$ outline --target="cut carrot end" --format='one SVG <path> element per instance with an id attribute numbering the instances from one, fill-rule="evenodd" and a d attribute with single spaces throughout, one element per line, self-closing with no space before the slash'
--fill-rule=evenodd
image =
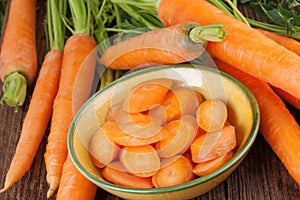
<path id="1" fill-rule="evenodd" d="M 221 130 L 224 126 L 225 123 L 227 119 L 227 108 L 225 104 L 220 100 L 214 99 L 215 100 L 211 99 L 210 100 L 206 100 L 202 103 L 200 105 L 196 112 L 196 116 L 198 125 L 204 130 L 209 132 Z"/>
<path id="2" fill-rule="evenodd" d="M 1 104 L 6 104 L 10 106 L 15 108 L 15 112 L 16 111 L 18 110 L 18 106 L 22 106 L 24 102 L 26 97 L 27 83 L 26 78 L 21 74 L 17 72 L 16 72 L 12 74 L 11 74 L 5 78 L 3 89 L 4 93 L 0 101 Z"/>

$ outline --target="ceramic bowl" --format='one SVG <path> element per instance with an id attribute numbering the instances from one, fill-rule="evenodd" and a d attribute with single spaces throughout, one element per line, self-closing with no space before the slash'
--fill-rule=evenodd
<path id="1" fill-rule="evenodd" d="M 259 121 L 259 111 L 257 103 L 251 92 L 242 84 L 232 77 L 215 69 L 203 66 L 185 65 L 175 65 L 173 66 L 162 66 L 142 69 L 128 74 L 117 80 L 92 96 L 82 107 L 77 113 L 69 129 L 68 142 L 68 148 L 71 158 L 75 165 L 82 174 L 91 181 L 104 190 L 110 193 L 125 199 L 141 199 L 145 200 L 150 199 L 165 199 L 190 199 L 205 193 L 217 186 L 227 178 L 238 166 L 246 156 L 254 141 L 258 133 Z M 215 171 L 205 176 L 197 178 L 187 183 L 170 187 L 146 189 L 129 188 L 116 185 L 108 182 L 103 179 L 100 172 L 91 162 L 87 148 L 93 134 L 105 120 L 108 109 L 113 105 L 123 100 L 131 87 L 141 82 L 156 78 L 167 78 L 179 81 L 183 85 L 192 87 L 203 94 L 204 98 L 216 98 L 221 99 L 227 104 L 228 110 L 228 121 L 236 127 L 237 143 L 236 152 L 232 159 Z"/>

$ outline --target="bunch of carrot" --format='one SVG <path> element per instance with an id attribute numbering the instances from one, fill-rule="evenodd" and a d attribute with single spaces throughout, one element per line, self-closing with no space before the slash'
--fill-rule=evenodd
<path id="1" fill-rule="evenodd" d="M 244 19 L 233 4 L 234 11 L 228 11 L 228 7 L 211 0 L 217 7 L 204 0 L 161 0 L 156 8 L 156 0 L 138 3 L 130 0 L 94 1 L 68 0 L 74 30 L 69 31 L 73 34 L 66 40 L 67 36 L 64 30 L 66 25 L 70 27 L 66 15 L 66 1 L 47 0 L 50 49 L 38 74 L 35 44 L 35 7 L 36 1 L 11 0 L 10 10 L 1 48 L 0 57 L 0 72 L 1 78 L 4 83 L 4 93 L 0 103 L 5 103 L 16 108 L 24 103 L 28 86 L 35 85 L 29 109 L 24 121 L 21 134 L 17 148 L 7 175 L 4 187 L 1 191 L 5 191 L 15 182 L 22 177 L 29 168 L 52 115 L 51 126 L 45 158 L 47 171 L 47 181 L 51 184 L 47 197 L 51 197 L 58 187 L 57 199 L 65 199 L 78 197 L 82 199 L 93 199 L 97 188 L 84 178 L 76 169 L 67 155 L 66 136 L 70 123 L 74 115 L 90 94 L 93 88 L 93 83 L 88 81 L 94 76 L 96 59 L 94 50 L 98 42 L 101 55 L 111 44 L 128 35 L 144 32 L 134 28 L 147 27 L 146 31 L 187 23 L 195 22 L 203 26 L 221 24 L 226 34 L 222 41 L 207 43 L 206 49 L 216 60 L 217 66 L 243 82 L 255 95 L 261 110 L 261 132 L 294 179 L 300 184 L 299 164 L 298 148 L 300 144 L 299 133 L 299 126 L 287 109 L 277 94 L 290 104 L 299 109 L 300 95 L 300 61 L 298 49 L 293 47 L 300 45 L 298 41 L 253 28 L 246 24 L 234 18 Z M 103 61 L 97 69 L 102 76 L 100 82 L 100 89 L 120 76 L 123 68 L 116 67 L 112 70 L 107 70 Z M 113 149 L 143 141 L 147 145 L 149 139 L 131 137 L 131 139 L 119 133 L 107 138 L 112 139 L 122 144 L 112 144 Z M 160 131 L 160 133 L 151 137 L 152 141 L 162 141 L 169 135 L 168 131 Z M 127 157 L 134 155 L 135 149 L 123 147 L 122 159 L 126 161 Z M 147 50 L 137 43 L 135 49 L 140 50 L 133 53 L 133 58 L 137 58 Z M 130 114 L 130 118 L 138 120 L 143 119 L 150 120 L 143 115 Z M 114 174 L 120 171 L 113 168 L 106 168 L 103 174 Z M 120 151 L 112 151 L 108 160 L 112 161 Z M 230 157 L 230 153 L 211 165 L 214 166 Z M 113 33 L 120 33 L 112 43 L 108 38 Z M 153 157 L 151 148 L 147 146 L 139 150 L 150 153 Z M 178 117 L 178 113 L 173 113 L 165 119 L 170 120 Z M 174 52 L 174 45 L 167 45 L 166 51 Z M 135 166 L 125 162 L 127 169 L 135 170 Z M 112 118 L 105 125 L 114 128 L 112 121 L 117 119 Z M 122 58 L 121 64 L 128 65 L 130 60 Z M 94 158 L 95 164 L 99 167 L 105 165 Z M 119 176 L 122 181 L 126 182 L 128 177 Z M 148 54 L 156 57 L 161 51 Z M 117 52 L 124 52 L 120 47 L 116 47 Z M 139 63 L 146 64 L 145 56 Z M 120 169 L 120 163 L 115 163 L 116 169 Z M 175 63 L 170 57 L 169 63 Z M 185 162 L 183 158 L 177 162 Z M 149 186 L 149 182 L 145 182 L 145 186 Z M 144 11 L 139 15 L 138 10 Z M 17 45 L 14 41 L 21 41 Z M 111 56 L 109 61 L 114 61 Z M 168 98 L 173 98 L 171 93 Z"/>
<path id="2" fill-rule="evenodd" d="M 189 87 L 180 85 L 173 79 L 157 78 L 139 83 L 131 88 L 127 96 L 119 103 L 112 106 L 109 110 L 105 121 L 97 132 L 93 135 L 89 145 L 90 156 L 95 166 L 99 168 L 104 178 L 108 181 L 118 185 L 137 188 L 167 187 L 185 183 L 199 176 L 204 176 L 216 170 L 228 161 L 233 156 L 236 145 L 236 135 L 234 126 L 230 125 L 228 121 L 227 106 L 219 99 L 204 99 L 202 94 Z"/>

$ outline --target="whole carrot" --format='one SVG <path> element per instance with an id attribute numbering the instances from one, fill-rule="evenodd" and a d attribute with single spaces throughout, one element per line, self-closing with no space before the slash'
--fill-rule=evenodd
<path id="1" fill-rule="evenodd" d="M 3 82 L 3 95 L 0 102 L 2 104 L 6 104 L 13 107 L 17 110 L 18 106 L 23 105 L 26 97 L 27 87 L 34 83 L 37 73 L 37 68 L 36 37 L 36 0 L 11 0 L 8 18 L 2 41 L 0 57 L 0 75 Z"/>
<path id="2" fill-rule="evenodd" d="M 62 51 L 64 43 L 64 39 L 61 40 L 61 37 L 64 38 L 64 30 L 62 22 L 58 18 L 60 10 L 63 11 L 65 7 L 64 4 L 60 4 L 60 8 L 51 7 L 50 0 L 48 0 L 48 6 L 49 10 L 48 15 L 48 27 L 50 42 L 50 50 L 46 55 L 40 70 L 29 106 L 29 107 L 24 120 L 20 137 L 9 169 L 7 173 L 4 187 L 0 192 L 6 191 L 9 187 L 22 177 L 30 167 L 46 130 L 49 121 L 52 114 L 52 108 L 54 99 L 57 93 L 59 82 L 62 59 Z M 53 24 L 53 20 L 55 20 L 55 25 Z"/>
<path id="3" fill-rule="evenodd" d="M 45 161 L 47 173 L 47 181 L 50 186 L 48 197 L 50 197 L 57 188 L 59 184 L 63 166 L 67 156 L 67 136 L 69 127 L 75 114 L 80 107 L 89 97 L 92 83 L 92 78 L 95 70 L 93 61 L 91 59 L 89 64 L 81 65 L 84 63 L 84 59 L 91 53 L 96 46 L 95 41 L 89 35 L 83 34 L 77 34 L 70 37 L 67 41 L 65 45 L 63 57 L 62 68 L 59 87 L 57 95 L 54 101 L 52 118 L 49 136 L 45 154 Z"/>
<path id="4" fill-rule="evenodd" d="M 67 136 L 69 127 L 77 111 L 88 98 L 91 92 L 95 69 L 96 55 L 96 43 L 93 37 L 89 36 L 89 27 L 90 19 L 88 14 L 81 10 L 86 7 L 85 1 L 69 0 L 69 6 L 74 17 L 74 24 L 75 30 L 72 30 L 73 35 L 68 38 L 64 47 L 61 76 L 57 95 L 54 101 L 51 125 L 45 155 L 44 155 L 47 174 L 46 177 L 49 187 L 47 197 L 51 197 L 58 187 L 62 175 L 63 165 L 66 160 L 68 152 L 67 147 Z M 75 192 L 76 187 L 64 191 L 66 192 Z M 74 180 L 79 185 L 83 184 L 82 182 Z M 63 186 L 59 188 L 63 191 Z M 77 173 L 77 171 L 73 171 L 73 173 Z M 80 16 L 78 19 L 76 16 Z"/>
<path id="5" fill-rule="evenodd" d="M 230 65 L 219 60 L 215 60 L 218 68 L 223 71 L 231 75 L 236 78 L 248 87 L 254 95 L 259 105 L 261 121 L 260 126 L 260 131 L 265 139 L 282 162 L 290 174 L 299 185 L 300 183 L 300 136 L 300 128 L 299 126 L 293 117 L 289 112 L 280 98 L 276 95 L 268 84 L 256 78 L 245 73 Z"/>
<path id="6" fill-rule="evenodd" d="M 239 68 L 239 69 L 284 90 L 298 98 L 300 98 L 300 58 L 295 53 L 288 50 L 265 36 L 257 30 L 251 28 L 244 23 L 232 17 L 227 15 L 221 10 L 204 0 L 192 0 L 188 1 L 184 0 L 161 0 L 158 9 L 159 16 L 163 23 L 167 26 L 180 23 L 194 21 L 204 26 L 212 24 L 223 24 L 224 26 L 223 30 L 227 32 L 226 36 L 222 42 L 208 42 L 207 46 L 207 50 L 212 56 Z"/>
<path id="7" fill-rule="evenodd" d="M 207 41 L 221 41 L 223 38 L 225 33 L 221 31 L 222 25 L 214 25 L 202 27 L 195 23 L 181 23 L 165 28 L 158 28 L 120 42 L 106 49 L 100 58 L 100 62 L 110 69 L 132 69 L 138 67 L 145 67 L 160 64 L 169 64 L 180 63 L 192 60 L 200 56 L 204 50 Z"/>
<path id="8" fill-rule="evenodd" d="M 77 169 L 74 165 L 72 161 L 69 156 L 68 156 L 63 166 L 63 169 L 62 176 L 60 180 L 59 189 L 56 198 L 58 200 L 93 200 L 96 194 L 97 186 L 84 177 Z"/>

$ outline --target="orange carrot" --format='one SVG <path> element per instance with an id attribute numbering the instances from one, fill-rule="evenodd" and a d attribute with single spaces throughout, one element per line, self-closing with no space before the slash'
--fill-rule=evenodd
<path id="1" fill-rule="evenodd" d="M 161 0 L 159 6 L 158 11 L 160 19 L 167 26 L 192 21 L 202 25 L 219 24 L 223 24 L 224 26 L 223 30 L 227 32 L 226 36 L 222 42 L 208 42 L 206 49 L 210 55 L 239 68 L 241 70 L 284 90 L 289 93 L 298 98 L 300 98 L 300 57 L 295 53 L 283 47 L 256 30 L 250 27 L 244 23 L 232 17 L 227 15 L 222 11 L 205 0 L 192 0 L 188 1 L 184 0 Z M 180 17 L 177 16 L 180 12 Z"/>
<path id="2" fill-rule="evenodd" d="M 291 38 L 281 35 L 271 32 L 262 29 L 258 29 L 259 31 L 265 35 L 279 44 L 290 50 L 294 52 L 299 56 L 300 56 L 300 42 Z M 296 97 L 277 87 L 273 87 L 273 90 L 284 100 L 288 103 L 295 107 L 295 108 L 300 109 L 300 98 L 296 98 Z"/>
<path id="3" fill-rule="evenodd" d="M 217 158 L 233 150 L 236 145 L 236 137 L 235 128 L 230 125 L 226 125 L 222 130 L 213 132 L 208 132 L 199 136 L 199 137 L 194 140 L 190 147 L 193 162 L 197 163 L 201 163 L 209 161 Z"/>
<path id="4" fill-rule="evenodd" d="M 95 194 L 96 196 L 97 186 L 91 182 L 79 172 L 73 163 L 69 156 L 68 156 L 63 166 L 63 170 L 61 179 L 60 180 L 59 189 L 56 198 L 58 200 L 94 200 Z M 71 190 L 72 192 L 69 191 Z"/>
<path id="5" fill-rule="evenodd" d="M 123 110 L 122 108 L 122 104 L 120 103 L 121 104 L 114 105 L 109 111 L 107 115 L 108 119 L 108 121 L 115 121 L 115 122 L 120 130 L 121 129 L 124 133 L 134 137 L 141 138 L 147 138 L 151 137 L 155 135 L 162 129 L 162 125 L 165 120 L 165 116 L 163 111 L 161 107 L 156 106 L 150 109 L 149 111 L 141 113 L 129 113 Z"/>
<path id="6" fill-rule="evenodd" d="M 143 145 L 141 146 L 137 146 L 131 147 L 127 146 L 122 148 L 120 152 L 120 161 L 123 166 L 127 169 L 129 173 L 133 174 L 139 177 L 149 177 L 153 175 L 159 170 L 160 166 L 160 159 L 155 149 L 150 145 Z"/>
<path id="7" fill-rule="evenodd" d="M 292 38 L 291 38 L 281 35 L 265 30 L 261 29 L 256 29 L 265 35 L 269 38 L 273 40 L 279 44 L 290 50 L 294 52 L 299 56 L 300 56 L 300 42 Z"/>
<path id="8" fill-rule="evenodd" d="M 49 121 L 52 113 L 52 108 L 54 99 L 56 95 L 58 88 L 60 73 L 62 57 L 62 52 L 58 50 L 53 50 L 46 55 L 37 80 L 30 103 L 30 104 L 23 123 L 22 130 L 16 150 L 14 155 L 8 172 L 6 178 L 4 188 L 0 191 L 2 192 L 6 190 L 14 183 L 23 176 L 30 167 L 35 156 L 37 150 L 46 130 Z"/>
<path id="9" fill-rule="evenodd" d="M 227 119 L 227 108 L 225 104 L 220 100 L 216 99 L 209 99 L 200 104 L 200 105 L 196 112 L 196 116 L 198 125 L 203 129 L 208 132 L 217 131 L 222 129 Z"/>
<path id="10" fill-rule="evenodd" d="M 179 119 L 181 116 L 186 115 L 194 115 L 198 107 L 202 101 L 202 96 L 190 89 L 186 87 L 177 87 L 168 92 L 162 104 L 162 106 L 165 110 L 167 114 L 167 117 L 166 122 L 169 122 L 173 120 Z"/>
<path id="11" fill-rule="evenodd" d="M 49 198 L 58 187 L 62 171 L 62 168 L 67 156 L 67 138 L 68 130 L 74 115 L 80 107 L 89 97 L 92 84 L 92 79 L 94 72 L 94 62 L 95 60 L 93 56 L 89 57 L 88 61 L 83 61 L 93 51 L 96 46 L 94 39 L 88 35 L 84 34 L 77 34 L 71 36 L 67 41 L 65 45 L 63 57 L 62 68 L 59 87 L 57 95 L 54 101 L 53 111 L 49 137 L 48 138 L 48 142 L 46 148 L 45 159 L 47 174 L 47 181 L 50 185 L 48 196 Z"/>
<path id="12" fill-rule="evenodd" d="M 58 13 L 58 9 L 64 10 L 65 6 L 61 3 L 57 10 L 53 9 L 52 11 L 47 13 L 48 19 L 48 31 L 50 47 L 50 51 L 46 54 L 37 79 L 27 113 L 24 120 L 20 137 L 8 172 L 6 178 L 4 187 L 1 192 L 6 190 L 14 183 L 23 176 L 30 167 L 37 151 L 37 150 L 46 130 L 49 121 L 52 114 L 52 108 L 54 100 L 58 90 L 61 68 L 63 52 L 62 51 L 64 44 L 64 34 L 64 30 L 61 19 L 57 19 Z M 55 25 L 52 23 L 54 18 L 56 21 Z M 51 6 L 49 3 L 47 6 Z"/>
<path id="13" fill-rule="evenodd" d="M 102 174 L 104 178 L 108 181 L 117 185 L 133 188 L 153 188 L 151 177 L 145 177 L 147 178 L 142 177 L 138 177 L 127 172 L 127 171 L 122 164 L 118 161 L 114 161 L 116 162 L 111 163 L 102 170 Z"/>
<path id="14" fill-rule="evenodd" d="M 134 113 L 146 111 L 150 109 L 152 107 L 158 104 L 160 105 L 163 101 L 164 100 L 167 93 L 172 85 L 173 81 L 169 79 L 165 79 L 161 78 L 162 79 L 155 79 L 146 81 L 138 84 L 130 89 L 130 93 L 127 96 L 123 102 L 123 109 L 128 112 L 130 113 Z"/>
<path id="15" fill-rule="evenodd" d="M 169 134 L 169 133 L 165 128 L 161 128 L 156 134 L 150 137 L 137 137 L 130 135 L 127 134 L 120 129 L 115 121 L 108 121 L 101 126 L 101 131 L 109 138 L 116 143 L 120 145 L 127 146 L 138 146 L 142 145 L 151 144 L 166 138 Z"/>
<path id="16" fill-rule="evenodd" d="M 278 95 L 286 102 L 288 103 L 299 110 L 300 110 L 300 99 L 293 96 L 281 89 L 280 88 L 272 87 L 272 88 L 277 94 Z"/>
<path id="17" fill-rule="evenodd" d="M 155 29 L 122 41 L 106 49 L 100 59 L 100 62 L 109 68 L 114 69 L 132 69 L 138 67 L 146 67 L 161 64 L 170 64 L 186 62 L 196 58 L 202 54 L 207 40 L 216 41 L 221 41 L 225 33 L 219 30 L 223 27 L 221 26 L 210 26 L 202 27 L 194 23 L 184 23 L 180 24 L 177 24 L 171 27 Z"/>
<path id="18" fill-rule="evenodd" d="M 188 158 L 184 156 L 180 156 L 175 160 L 171 157 L 172 158 L 168 158 L 172 160 L 169 165 L 167 165 L 159 170 L 157 173 L 152 176 L 152 181 L 155 187 L 158 188 L 172 186 L 185 183 L 191 180 L 195 177 L 194 173 L 192 172 L 193 168 L 193 164 L 191 160 Z M 168 161 L 165 162 L 169 163 Z"/>
<path id="19" fill-rule="evenodd" d="M 156 149 L 160 157 L 171 157 L 177 154 L 182 154 L 186 151 L 187 151 L 197 134 L 198 130 L 198 126 L 195 117 L 190 115 L 187 115 L 177 120 L 172 121 L 164 127 L 169 131 L 170 134 L 167 138 L 157 142 L 155 146 Z"/>
<path id="20" fill-rule="evenodd" d="M 61 176 L 66 180 L 73 177 L 80 177 L 79 171 L 75 170 L 69 173 L 66 169 L 62 175 L 64 162 L 66 161 L 68 152 L 67 149 L 67 136 L 69 127 L 74 116 L 79 109 L 88 98 L 90 95 L 92 87 L 96 62 L 96 43 L 94 39 L 90 34 L 90 10 L 88 10 L 90 2 L 69 0 L 69 7 L 74 20 L 74 26 L 73 35 L 67 39 L 64 49 L 62 68 L 58 92 L 54 102 L 52 118 L 49 136 L 45 154 L 44 155 L 47 174 L 46 179 L 49 184 L 49 189 L 47 194 L 47 198 L 53 195 L 59 185 Z M 89 190 L 89 188 L 95 186 L 83 177 L 80 181 L 73 182 L 73 187 L 68 187 L 68 184 L 60 185 L 58 193 L 63 190 L 64 196 L 72 196 L 72 193 L 79 193 L 86 194 L 84 190 Z M 92 196 L 83 198 L 85 199 L 94 198 Z M 83 190 L 79 189 L 81 188 L 86 188 Z"/>
<path id="21" fill-rule="evenodd" d="M 232 158 L 233 154 L 233 151 L 231 151 L 213 160 L 202 163 L 199 163 L 194 167 L 193 172 L 194 173 L 199 176 L 204 176 L 216 170 L 222 166 L 228 161 Z"/>
<path id="22" fill-rule="evenodd" d="M 89 152 L 94 160 L 97 160 L 96 164 L 98 163 L 98 166 L 96 166 L 101 168 L 102 165 L 97 162 L 99 162 L 105 165 L 109 164 L 111 162 L 118 156 L 119 150 L 119 146 L 112 141 L 105 135 L 103 133 L 101 130 L 100 128 L 93 136 L 90 142 L 89 147 Z"/>
<path id="23" fill-rule="evenodd" d="M 236 78 L 248 87 L 254 95 L 259 105 L 261 121 L 260 126 L 260 131 L 275 153 L 279 158 L 282 162 L 290 174 L 299 185 L 300 183 L 300 154 L 299 156 L 300 148 L 300 128 L 296 121 L 287 109 L 282 101 L 274 92 L 269 85 L 262 81 L 245 73 L 230 65 L 219 60 L 215 60 L 218 68 Z"/>
<path id="24" fill-rule="evenodd" d="M 4 32 L 0 56 L 0 75 L 4 85 L 3 87 L 4 93 L 1 100 L 1 104 L 5 103 L 10 106 L 15 107 L 16 111 L 18 106 L 22 106 L 25 100 L 27 87 L 34 83 L 37 73 L 36 34 L 36 0 L 11 0 L 7 24 Z"/>

